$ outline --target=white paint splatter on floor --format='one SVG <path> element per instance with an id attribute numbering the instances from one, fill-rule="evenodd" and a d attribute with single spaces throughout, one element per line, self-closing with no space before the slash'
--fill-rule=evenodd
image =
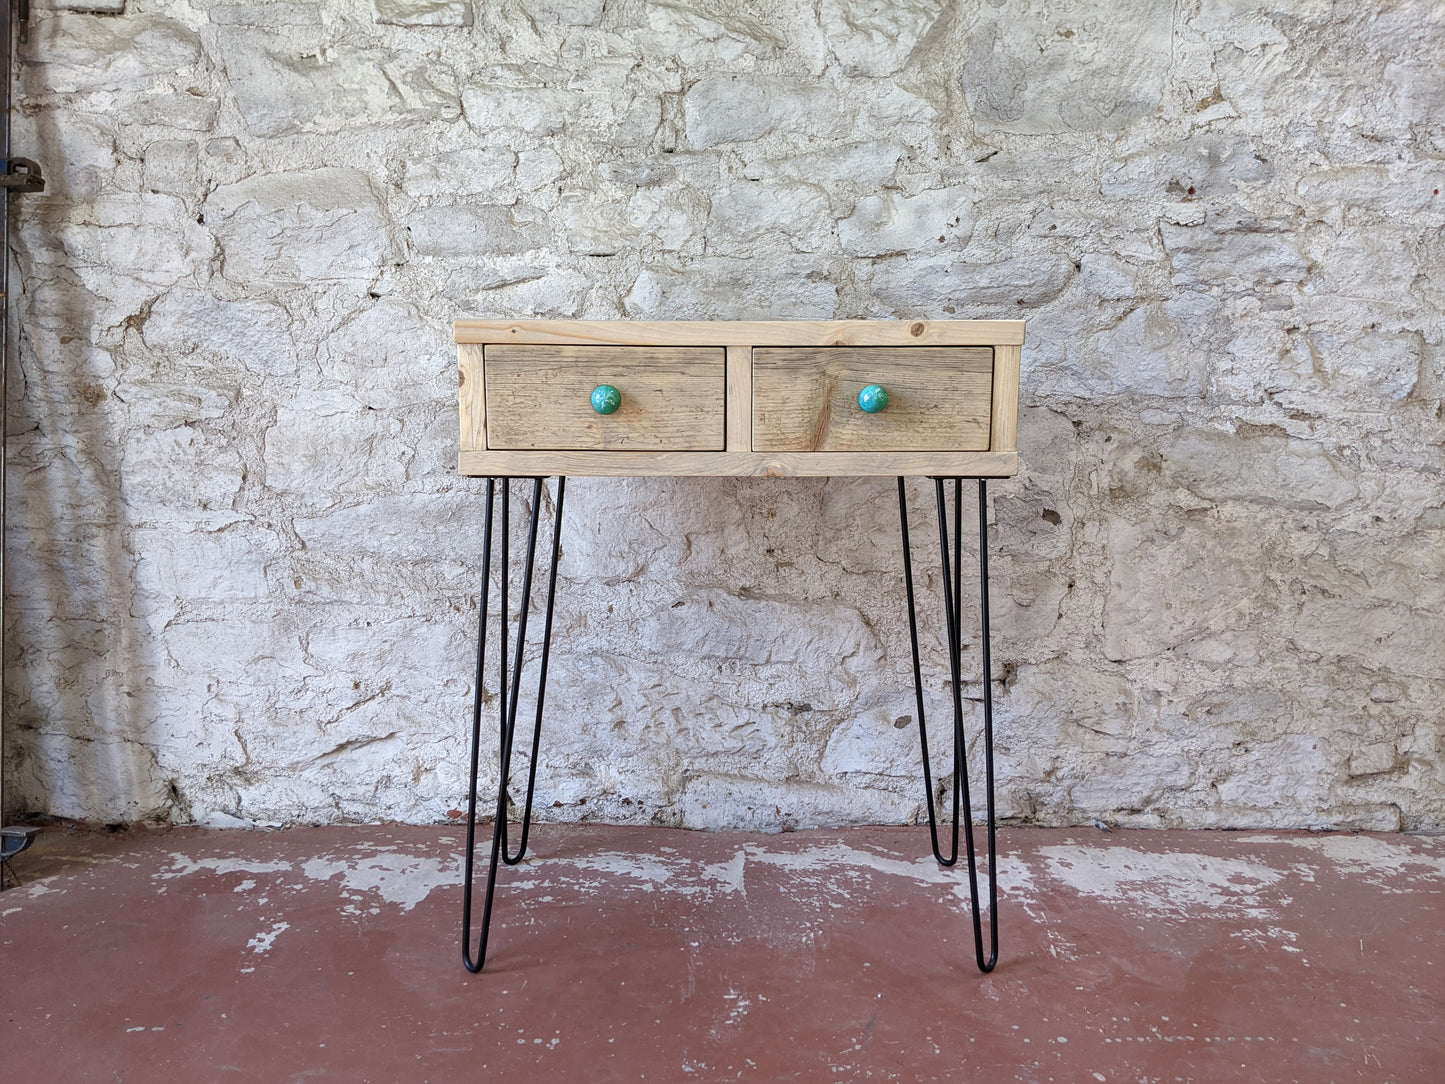
<path id="1" fill-rule="evenodd" d="M 400 905 L 403 911 L 409 911 L 429 896 L 433 889 L 461 884 L 460 868 L 456 860 L 440 861 L 433 858 L 391 850 L 372 853 L 360 859 L 339 854 L 325 855 L 308 861 L 301 867 L 304 875 L 315 881 L 328 881 L 339 875 L 344 888 L 352 891 L 376 893 L 386 902 Z"/>
<path id="2" fill-rule="evenodd" d="M 1275 909 L 1263 905 L 1259 892 L 1277 883 L 1285 874 L 1259 862 L 1184 852 L 1154 853 L 1117 845 L 1101 848 L 1046 846 L 1037 851 L 1043 862 L 1042 875 L 1062 883 L 1082 895 L 1161 915 L 1185 917 L 1200 910 L 1229 913 L 1263 919 L 1276 917 Z"/>
<path id="3" fill-rule="evenodd" d="M 1376 836 L 1329 834 L 1325 835 L 1252 835 L 1244 837 L 1242 842 L 1284 844 L 1320 855 L 1344 874 L 1358 877 L 1383 890 L 1395 893 L 1409 893 L 1421 880 L 1445 880 L 1445 853 L 1440 853 L 1445 840 L 1432 837 L 1408 836 L 1397 841 Z M 1423 843 L 1434 853 L 1425 853 L 1418 849 Z"/>
<path id="4" fill-rule="evenodd" d="M 708 865 L 704 869 L 704 876 L 715 881 L 724 892 L 730 893 L 735 891 L 746 897 L 746 890 L 744 881 L 746 860 L 746 852 L 740 848 L 728 863 Z"/>
<path id="5" fill-rule="evenodd" d="M 247 947 L 257 954 L 263 954 L 269 951 L 281 933 L 290 928 L 290 924 L 286 922 L 279 922 L 274 924 L 270 930 L 259 932 L 248 941 Z"/>
<path id="6" fill-rule="evenodd" d="M 221 874 L 236 873 L 272 873 L 292 870 L 291 863 L 283 861 L 268 862 L 243 858 L 221 857 L 196 857 L 172 851 L 170 867 L 154 874 L 154 878 L 159 880 L 177 878 L 203 871 L 209 871 Z"/>

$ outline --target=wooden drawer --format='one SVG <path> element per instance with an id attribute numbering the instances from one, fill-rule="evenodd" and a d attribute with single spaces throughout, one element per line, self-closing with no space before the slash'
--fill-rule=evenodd
<path id="1" fill-rule="evenodd" d="M 721 451 L 724 447 L 725 401 L 725 349 L 716 347 L 498 345 L 486 345 L 483 358 L 487 447 L 492 450 Z M 621 404 L 614 414 L 600 415 L 591 408 L 592 390 L 607 383 L 621 392 Z"/>
<path id="2" fill-rule="evenodd" d="M 759 347 L 752 351 L 753 450 L 763 452 L 983 451 L 989 449 L 994 351 L 989 347 Z M 887 390 L 888 404 L 880 413 L 865 413 L 858 404 L 859 391 L 873 383 Z"/>

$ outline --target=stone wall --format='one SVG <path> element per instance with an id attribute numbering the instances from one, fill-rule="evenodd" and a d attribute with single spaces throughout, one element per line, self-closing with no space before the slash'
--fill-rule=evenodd
<path id="1" fill-rule="evenodd" d="M 15 201 L 18 353 L 12 372 L 6 627 L 7 801 L 14 809 L 104 820 L 154 818 L 219 823 L 445 819 L 461 806 L 479 554 L 479 482 L 456 477 L 455 360 L 448 327 L 454 317 L 1025 317 L 1021 475 L 990 489 L 1001 812 L 1022 822 L 1438 828 L 1445 819 L 1445 406 L 1445 241 L 1445 12 L 1431 3 L 841 0 L 402 0 L 248 3 L 201 0 L 56 0 L 39 6 L 22 50 L 15 149 L 43 162 L 50 187 Z M 539 805 L 546 818 L 754 827 L 914 820 L 922 799 L 892 482 L 578 479 L 570 489 Z M 937 719 L 946 712 L 935 576 L 929 580 L 928 699 Z M 978 643 L 969 633 L 969 733 L 979 727 Z M 917 533 L 919 562 L 937 560 L 925 525 Z"/>

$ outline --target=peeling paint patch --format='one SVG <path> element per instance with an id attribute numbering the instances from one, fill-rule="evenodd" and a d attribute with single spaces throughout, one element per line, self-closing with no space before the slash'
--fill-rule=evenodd
<path id="1" fill-rule="evenodd" d="M 270 930 L 258 933 L 248 941 L 247 945 L 254 953 L 263 954 L 269 951 L 281 933 L 290 928 L 290 923 L 282 921 L 274 924 Z"/>
<path id="2" fill-rule="evenodd" d="M 967 894 L 966 873 L 961 866 L 942 868 L 930 854 L 911 861 L 889 857 L 838 843 L 786 852 L 770 852 L 752 844 L 747 849 L 749 856 L 757 863 L 795 871 L 840 867 L 908 879 L 920 884 L 946 886 Z M 1016 854 L 1000 854 L 998 877 L 1000 890 L 1006 893 L 1027 896 L 1032 884 L 1032 873 Z"/>
<path id="3" fill-rule="evenodd" d="M 599 854 L 591 857 L 566 860 L 578 869 L 627 877 L 639 882 L 644 891 L 653 891 L 655 887 L 666 886 L 676 872 L 684 866 L 680 863 L 669 863 L 648 855 L 615 852 Z"/>
<path id="4" fill-rule="evenodd" d="M 170 879 L 186 876 L 203 871 L 211 871 L 219 874 L 238 873 L 270 873 L 290 871 L 293 867 L 290 862 L 271 862 L 229 857 L 196 857 L 174 852 L 170 855 L 171 866 L 154 874 L 154 879 Z"/>
<path id="5" fill-rule="evenodd" d="M 49 882 L 57 879 L 53 877 L 26 884 L 9 891 L 18 892 L 28 899 L 32 899 L 47 895 L 64 893 L 65 889 L 58 888 Z"/>
<path id="6" fill-rule="evenodd" d="M 359 860 L 331 855 L 309 860 L 302 866 L 302 872 L 314 881 L 328 881 L 339 875 L 344 889 L 376 893 L 386 902 L 400 905 L 403 911 L 409 911 L 428 897 L 434 888 L 459 885 L 461 881 L 460 867 L 456 861 L 446 863 L 427 857 L 419 857 L 392 850 L 379 852 Z"/>
<path id="7" fill-rule="evenodd" d="M 1393 880 L 1401 877 L 1417 880 L 1445 880 L 1445 854 L 1422 853 L 1418 848 L 1421 843 L 1436 851 L 1440 845 L 1439 840 L 1405 836 L 1400 843 L 1377 836 L 1331 834 L 1303 836 L 1263 835 L 1246 837 L 1250 843 L 1282 843 L 1318 854 L 1347 874 L 1364 878 L 1369 883 L 1390 892 L 1407 892 L 1410 888 Z"/>
<path id="8" fill-rule="evenodd" d="M 721 889 L 726 892 L 737 892 L 746 897 L 745 877 L 746 851 L 740 848 L 728 863 L 705 866 L 703 875 L 716 881 Z"/>
<path id="9" fill-rule="evenodd" d="M 1051 846 L 1038 849 L 1044 864 L 1044 875 L 1064 884 L 1083 896 L 1105 899 L 1155 914 L 1185 917 L 1202 909 L 1266 918 L 1276 913 L 1262 903 L 1259 892 L 1279 882 L 1284 874 L 1261 863 L 1194 853 L 1152 853 L 1125 847 L 1089 848 L 1073 846 Z"/>

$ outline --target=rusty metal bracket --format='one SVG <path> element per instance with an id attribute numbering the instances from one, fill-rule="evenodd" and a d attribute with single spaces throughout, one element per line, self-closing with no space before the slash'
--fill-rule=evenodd
<path id="1" fill-rule="evenodd" d="M 29 158 L 13 158 L 4 163 L 5 169 L 0 174 L 0 187 L 17 193 L 44 191 L 45 182 L 40 165 Z"/>

